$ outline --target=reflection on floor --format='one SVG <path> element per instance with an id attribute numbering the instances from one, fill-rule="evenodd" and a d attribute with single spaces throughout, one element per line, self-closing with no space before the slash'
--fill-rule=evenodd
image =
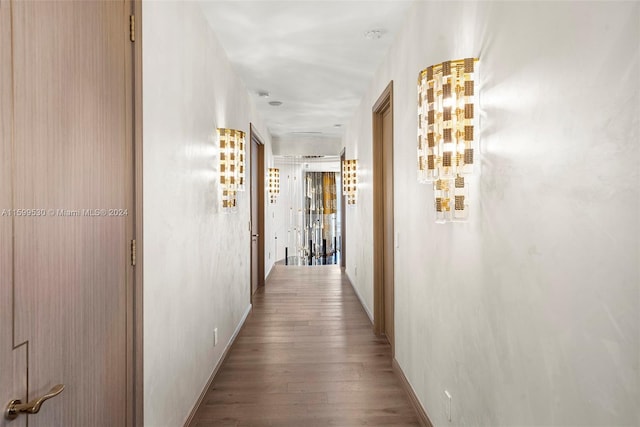
<path id="1" fill-rule="evenodd" d="M 306 257 L 291 256 L 286 259 L 288 260 L 283 259 L 274 263 L 277 265 L 300 266 L 304 266 L 309 265 L 313 266 L 320 265 L 339 265 L 341 260 L 340 255 L 340 251 L 333 254 L 322 258 L 322 256 Z"/>
<path id="2" fill-rule="evenodd" d="M 344 273 L 338 266 L 298 267 L 276 265 L 265 286 L 260 288 L 253 297 L 253 309 L 196 413 L 190 427 L 267 427 L 343 427 L 358 426 L 419 427 L 418 419 L 400 382 L 391 367 L 391 350 L 386 338 L 374 336 L 370 321 Z"/>

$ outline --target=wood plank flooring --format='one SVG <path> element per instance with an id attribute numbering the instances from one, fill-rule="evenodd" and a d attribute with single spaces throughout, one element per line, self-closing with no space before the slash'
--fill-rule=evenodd
<path id="1" fill-rule="evenodd" d="M 339 266 L 292 267 L 275 266 L 270 279 L 254 296 L 253 310 L 193 419 L 191 427 L 252 427 L 275 426 L 280 427 L 419 426 L 415 412 L 391 367 L 391 351 L 387 340 L 374 336 L 371 324 L 351 286 Z"/>

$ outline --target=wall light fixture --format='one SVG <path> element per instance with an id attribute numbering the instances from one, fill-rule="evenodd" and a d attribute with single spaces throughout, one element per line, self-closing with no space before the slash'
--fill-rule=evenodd
<path id="1" fill-rule="evenodd" d="M 217 128 L 220 149 L 219 156 L 219 181 L 221 197 L 221 205 L 224 211 L 233 210 L 237 205 L 237 191 L 245 191 L 245 133 L 238 130 L 222 128 Z"/>
<path id="2" fill-rule="evenodd" d="M 353 159 L 348 160 L 344 160 L 342 163 L 343 195 L 347 197 L 347 205 L 355 205 L 357 197 L 357 160 Z"/>
<path id="3" fill-rule="evenodd" d="M 475 80 L 475 71 L 477 58 L 458 59 L 431 66 L 420 72 L 418 79 L 418 181 L 423 182 L 432 182 L 434 187 L 436 222 L 464 221 L 468 216 L 468 187 L 464 177 L 474 172 L 474 152 L 476 144 L 474 137 L 477 126 L 477 111 Z"/>
<path id="4" fill-rule="evenodd" d="M 278 168 L 268 168 L 268 190 L 270 197 L 270 203 L 275 203 L 278 195 L 280 191 L 280 173 Z"/>

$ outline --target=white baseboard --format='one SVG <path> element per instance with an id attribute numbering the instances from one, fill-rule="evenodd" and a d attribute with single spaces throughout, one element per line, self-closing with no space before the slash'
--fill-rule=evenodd
<path id="1" fill-rule="evenodd" d="M 367 306 L 364 300 L 360 294 L 358 290 L 354 285 L 354 281 L 352 280 L 351 279 L 345 268 L 345 274 L 351 285 L 351 286 L 359 300 L 361 304 L 361 305 L 365 311 L 371 322 L 373 325 L 373 316 L 371 312 Z"/>
<path id="2" fill-rule="evenodd" d="M 231 337 L 224 349 L 219 360 L 218 360 L 210 377 L 202 391 L 198 399 L 195 403 L 186 420 L 183 427 L 187 427 L 191 424 L 196 413 L 215 377 L 225 360 L 231 347 L 242 328 L 246 320 L 252 309 L 252 304 L 249 304 L 244 314 Z"/>
<path id="3" fill-rule="evenodd" d="M 433 427 L 433 424 L 428 416 L 425 408 L 420 401 L 413 387 L 405 375 L 401 367 L 395 358 L 392 361 L 392 368 L 393 370 L 400 380 L 403 388 L 407 394 L 413 407 L 416 411 L 421 427 Z"/>

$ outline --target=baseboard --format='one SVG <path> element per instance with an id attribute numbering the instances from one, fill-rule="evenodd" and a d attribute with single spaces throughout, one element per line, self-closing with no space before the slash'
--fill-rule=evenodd
<path id="1" fill-rule="evenodd" d="M 420 402 L 413 388 L 404 373 L 402 369 L 394 357 L 392 360 L 392 368 L 394 372 L 400 380 L 403 388 L 407 394 L 413 407 L 414 407 L 420 423 L 422 427 L 434 427 L 427 414 L 425 409 Z M 359 300 L 361 305 L 367 314 L 373 326 L 373 317 L 371 313 L 368 309 L 356 287 L 354 286 L 352 281 L 345 269 L 345 275 Z"/>
<path id="2" fill-rule="evenodd" d="M 402 369 L 395 358 L 392 361 L 392 368 L 400 380 L 402 385 L 408 396 L 410 400 L 412 405 L 416 411 L 420 423 L 422 427 L 434 427 L 430 420 L 427 414 L 425 409 L 420 402 L 413 388 L 408 380 L 405 375 Z"/>
<path id="3" fill-rule="evenodd" d="M 192 409 L 184 424 L 184 427 L 189 427 L 192 422 L 195 415 L 215 377 L 226 359 L 230 350 L 238 335 L 244 325 L 246 320 L 252 309 L 252 305 L 250 303 L 232 336 L 225 348 L 209 379 Z"/>
<path id="4" fill-rule="evenodd" d="M 360 303 L 372 324 L 373 326 L 373 316 L 372 314 L 366 305 L 363 299 L 357 289 L 353 284 L 353 282 L 349 276 L 345 268 L 345 275 L 347 278 L 351 286 L 354 291 L 360 302 Z"/>
<path id="5" fill-rule="evenodd" d="M 275 263 L 276 262 L 272 263 L 271 267 L 268 273 L 265 278 L 265 285 L 269 281 L 275 269 Z"/>

